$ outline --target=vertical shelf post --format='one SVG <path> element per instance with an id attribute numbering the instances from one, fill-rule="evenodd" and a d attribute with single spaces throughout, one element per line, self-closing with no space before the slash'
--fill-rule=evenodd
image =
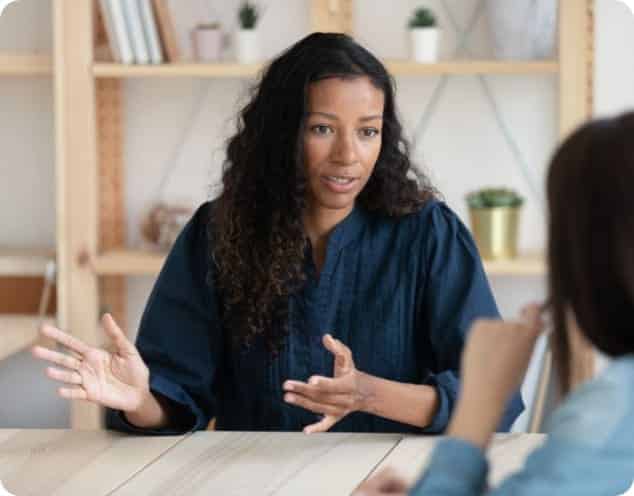
<path id="1" fill-rule="evenodd" d="M 54 81 L 57 195 L 56 201 L 58 282 L 58 301 L 59 323 L 61 327 L 89 344 L 98 344 L 98 308 L 97 275 L 82 263 L 82 254 L 86 260 L 94 259 L 97 245 L 98 211 L 97 161 L 95 95 L 94 80 L 92 72 L 93 58 L 93 1 L 54 0 L 53 10 L 54 54 Z M 71 427 L 78 429 L 96 429 L 102 427 L 101 412 L 97 406 L 76 401 L 71 403 Z"/>
<path id="2" fill-rule="evenodd" d="M 560 66 L 559 89 L 559 126 L 560 138 L 563 139 L 578 126 L 592 116 L 593 75 L 594 0 L 560 0 L 559 9 L 559 62 Z M 571 371 L 571 383 L 573 387 L 593 377 L 594 373 L 594 353 L 590 346 L 575 337 L 571 341 L 573 364 Z"/>

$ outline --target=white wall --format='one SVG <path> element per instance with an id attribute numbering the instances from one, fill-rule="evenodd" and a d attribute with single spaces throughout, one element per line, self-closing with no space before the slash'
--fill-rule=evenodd
<path id="1" fill-rule="evenodd" d="M 178 142 L 185 142 L 163 197 L 169 200 L 188 199 L 198 204 L 209 196 L 211 186 L 219 179 L 223 142 L 232 130 L 233 116 L 245 94 L 244 80 L 136 79 L 126 81 L 126 134 L 125 151 L 129 242 L 134 245 L 140 242 L 137 226 L 151 202 L 157 198 L 159 182 Z M 521 250 L 534 252 L 544 245 L 544 222 L 537 199 L 531 194 L 499 131 L 475 76 L 451 77 L 429 131 L 415 159 L 423 164 L 451 206 L 467 221 L 464 193 L 488 183 L 514 186 L 527 197 L 520 237 Z M 0 245 L 52 244 L 54 239 L 53 144 L 51 80 L 0 79 L 0 206 Z M 529 163 L 532 176 L 541 187 L 546 164 L 556 139 L 556 77 L 542 76 L 496 76 L 488 78 L 504 116 Z M 619 111 L 633 102 L 634 67 L 626 65 L 633 45 L 634 21 L 615 0 L 597 0 L 597 25 L 596 104 L 598 113 Z M 68 409 L 51 394 L 52 385 L 40 373 L 41 366 L 24 353 L 0 364 L 0 397 L 13 399 L 9 402 L 0 402 L 0 427 L 23 425 L 64 425 Z M 410 10 L 421 2 L 406 0 L 395 1 L 357 0 L 355 11 L 359 40 L 380 57 L 406 57 L 403 27 Z M 50 9 L 47 0 L 21 0 L 0 18 L 0 49 L 50 50 Z M 305 0 L 267 0 L 268 9 L 262 21 L 262 51 L 270 57 L 308 31 L 309 18 Z M 518 279 L 503 277 L 491 281 L 501 310 L 506 318 L 515 315 L 523 303 L 544 297 L 544 282 L 539 278 Z M 398 102 L 406 129 L 412 130 L 430 96 L 437 78 L 398 78 Z M 196 0 L 179 0 L 175 15 L 181 43 L 189 54 L 187 30 L 198 20 L 206 20 L 204 5 Z M 151 286 L 151 278 L 129 278 L 129 324 L 135 329 Z M 472 47 L 476 54 L 486 54 L 491 49 L 484 16 L 475 29 Z M 217 18 L 231 30 L 237 0 L 212 2 Z M 443 55 L 451 53 L 456 42 L 439 0 L 424 2 L 437 8 L 444 26 Z M 475 0 L 447 0 L 463 26 L 470 16 Z M 533 388 L 534 370 L 529 378 L 527 392 Z M 190 131 L 182 138 L 189 123 Z"/>

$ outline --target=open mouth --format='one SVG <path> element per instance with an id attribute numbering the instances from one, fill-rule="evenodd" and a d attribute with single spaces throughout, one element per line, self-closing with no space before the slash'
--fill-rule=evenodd
<path id="1" fill-rule="evenodd" d="M 347 193 L 355 189 L 358 178 L 354 177 L 346 176 L 335 176 L 330 175 L 326 176 L 322 176 L 321 179 L 322 181 L 329 190 L 334 193 Z"/>

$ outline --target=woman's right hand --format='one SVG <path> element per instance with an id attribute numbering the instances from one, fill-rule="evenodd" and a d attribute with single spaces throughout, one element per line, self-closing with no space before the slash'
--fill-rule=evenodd
<path id="1" fill-rule="evenodd" d="M 47 367 L 47 376 L 64 384 L 58 390 L 59 395 L 65 398 L 86 400 L 102 406 L 127 412 L 138 410 L 150 394 L 149 387 L 149 370 L 135 347 L 118 326 L 110 314 L 105 314 L 102 320 L 103 328 L 114 344 L 114 352 L 87 345 L 76 338 L 50 325 L 45 325 L 39 330 L 43 335 L 64 346 L 71 354 L 66 354 L 40 346 L 33 346 L 32 353 L 35 357 L 45 360 L 63 368 Z"/>

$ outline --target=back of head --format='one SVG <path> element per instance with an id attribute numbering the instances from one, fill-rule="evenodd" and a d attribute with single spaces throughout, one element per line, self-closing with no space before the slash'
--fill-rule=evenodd
<path id="1" fill-rule="evenodd" d="M 554 350 L 564 392 L 569 389 L 570 367 L 570 348 L 566 324 L 568 311 L 572 311 L 583 334 L 598 349 L 609 356 L 616 357 L 634 352 L 634 325 L 630 317 L 634 314 L 634 113 L 628 113 L 615 118 L 592 121 L 578 129 L 562 144 L 552 160 L 547 185 L 550 215 L 549 237 L 550 299 L 555 329 Z"/>

